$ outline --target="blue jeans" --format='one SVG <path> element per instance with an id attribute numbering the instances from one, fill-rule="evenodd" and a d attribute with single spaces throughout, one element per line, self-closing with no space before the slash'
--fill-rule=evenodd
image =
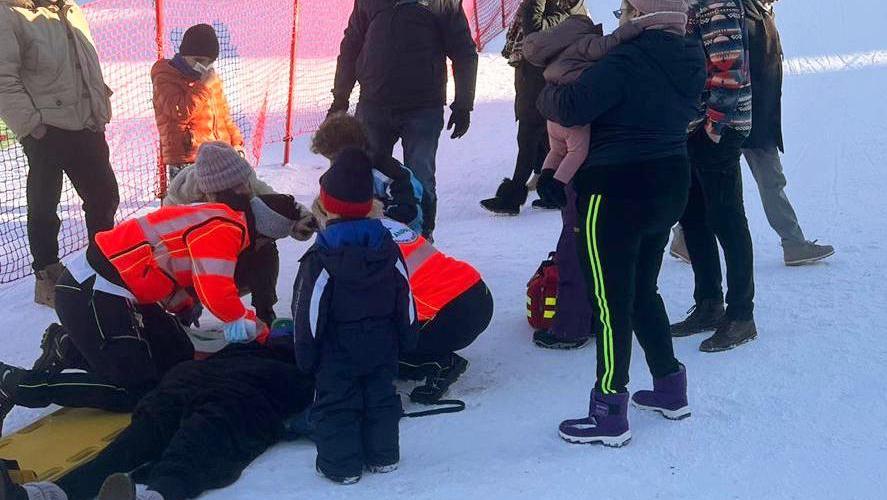
<path id="1" fill-rule="evenodd" d="M 424 188 L 424 196 L 421 204 L 423 213 L 423 236 L 431 237 L 435 227 L 437 201 L 435 172 L 436 168 L 436 156 L 440 134 L 444 124 L 444 112 L 442 107 L 424 108 L 409 110 L 397 110 L 361 101 L 356 107 L 356 116 L 366 128 L 371 151 L 375 154 L 391 155 L 395 144 L 398 140 L 402 141 L 405 166 L 412 171 Z"/>

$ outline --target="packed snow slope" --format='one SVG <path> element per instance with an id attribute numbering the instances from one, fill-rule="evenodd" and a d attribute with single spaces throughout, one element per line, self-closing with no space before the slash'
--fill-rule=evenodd
<path id="1" fill-rule="evenodd" d="M 765 220 L 753 180 L 746 170 L 746 204 L 756 251 L 758 340 L 728 353 L 706 355 L 698 351 L 701 335 L 676 341 L 676 353 L 687 366 L 693 417 L 677 423 L 632 410 L 633 441 L 623 449 L 567 445 L 555 433 L 560 420 L 584 414 L 594 374 L 594 347 L 577 352 L 546 352 L 532 346 L 524 310 L 524 286 L 537 264 L 554 246 L 561 222 L 557 213 L 526 210 L 517 218 L 493 218 L 477 206 L 512 169 L 515 153 L 511 71 L 492 50 L 482 58 L 479 97 L 470 134 L 460 142 L 442 138 L 438 165 L 440 192 L 438 247 L 477 266 L 495 294 L 497 315 L 488 331 L 464 353 L 472 365 L 449 395 L 467 401 L 466 412 L 401 422 L 402 463 L 396 474 L 366 476 L 357 486 L 337 487 L 314 475 L 314 447 L 307 442 L 281 444 L 257 460 L 233 487 L 208 494 L 207 498 L 308 498 L 313 499 L 424 498 L 884 498 L 887 455 L 887 396 L 887 339 L 881 327 L 887 322 L 885 179 L 887 98 L 887 44 L 881 36 L 887 5 L 869 0 L 787 0 L 777 5 L 790 76 L 786 77 L 784 106 L 788 191 L 808 236 L 837 245 L 837 256 L 820 265 L 792 269 L 782 266 L 779 241 Z M 0 290 L 1 359 L 27 365 L 37 354 L 40 334 L 54 314 L 31 303 L 32 282 L 26 281 Z M 309 153 L 304 138 L 295 145 L 293 168 L 263 166 L 259 175 L 280 189 L 310 203 L 325 162 Z M 692 304 L 692 275 L 689 267 L 666 257 L 660 283 L 671 317 L 678 320 Z M 283 242 L 279 314 L 287 312 L 298 259 L 307 245 Z M 630 389 L 634 390 L 651 386 L 642 355 L 636 346 Z M 588 1 L 595 17 L 610 22 L 617 0 Z M 7 429 L 19 428 L 47 411 L 16 411 L 9 417 Z M 280 152 L 273 152 L 264 163 L 279 162 Z"/>

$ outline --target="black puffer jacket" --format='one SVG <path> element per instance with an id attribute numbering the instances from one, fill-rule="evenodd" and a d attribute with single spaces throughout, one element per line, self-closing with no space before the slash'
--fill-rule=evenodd
<path id="1" fill-rule="evenodd" d="M 745 0 L 750 59 L 750 69 L 753 99 L 753 121 L 750 135 L 744 144 L 743 148 L 768 148 L 777 147 L 780 151 L 784 151 L 781 117 L 781 104 L 783 77 L 783 51 L 773 12 L 770 8 L 762 5 L 760 1 Z"/>
<path id="2" fill-rule="evenodd" d="M 360 100 L 394 109 L 411 109 L 442 106 L 446 100 L 447 69 L 446 58 L 452 59 L 456 91 L 452 109 L 473 109 L 478 61 L 477 51 L 460 0 L 356 0 L 340 49 L 333 93 L 335 101 L 333 110 L 345 108 L 356 81 L 360 83 Z"/>

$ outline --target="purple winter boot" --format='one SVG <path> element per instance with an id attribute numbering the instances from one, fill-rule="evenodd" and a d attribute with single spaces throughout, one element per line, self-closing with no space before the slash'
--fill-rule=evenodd
<path id="1" fill-rule="evenodd" d="M 681 365 L 680 370 L 664 377 L 654 379 L 654 387 L 653 391 L 645 390 L 635 392 L 632 398 L 633 405 L 639 409 L 655 411 L 672 420 L 678 420 L 691 416 L 691 411 L 688 403 L 687 392 L 687 379 L 685 366 Z"/>
<path id="2" fill-rule="evenodd" d="M 628 393 L 621 393 L 605 395 L 597 390 L 593 390 L 591 397 L 589 416 L 581 419 L 566 420 L 560 424 L 559 431 L 561 438 L 571 443 L 580 444 L 587 444 L 598 443 L 612 447 L 622 447 L 630 441 L 631 434 L 627 417 L 628 403 Z"/>

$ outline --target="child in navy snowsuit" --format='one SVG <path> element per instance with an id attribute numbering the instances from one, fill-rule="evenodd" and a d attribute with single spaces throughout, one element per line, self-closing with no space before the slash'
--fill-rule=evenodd
<path id="1" fill-rule="evenodd" d="M 412 349 L 416 341 L 415 316 L 407 272 L 398 247 L 380 221 L 367 218 L 373 208 L 373 178 L 371 161 L 362 150 L 350 148 L 341 152 L 321 180 L 320 200 L 330 219 L 313 246 L 303 257 L 295 286 L 293 307 L 297 363 L 302 369 L 316 374 L 317 395 L 312 417 L 315 421 L 318 471 L 333 481 L 345 484 L 356 483 L 364 469 L 374 472 L 395 471 L 399 458 L 399 420 L 403 411 L 393 383 L 397 374 L 399 349 Z"/>

